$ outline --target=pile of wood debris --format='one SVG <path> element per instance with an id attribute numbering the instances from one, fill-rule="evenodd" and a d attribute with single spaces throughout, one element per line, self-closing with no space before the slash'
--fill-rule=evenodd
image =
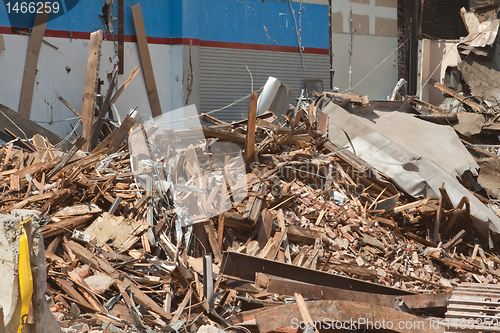
<path id="1" fill-rule="evenodd" d="M 10 143 L 0 151 L 2 183 L 1 213 L 8 214 L 17 209 L 38 210 L 46 248 L 48 296 L 52 311 L 62 327 L 74 330 L 165 332 L 197 331 L 203 324 L 231 330 L 271 331 L 290 324 L 290 318 L 318 318 L 321 308 L 329 308 L 329 317 L 341 316 L 341 308 L 353 315 L 372 304 L 389 318 L 418 319 L 415 314 L 442 317 L 452 288 L 463 282 L 498 285 L 500 274 L 500 256 L 482 248 L 475 238 L 467 198 L 455 208 L 443 187 L 439 200 L 426 199 L 415 201 L 395 187 L 389 179 L 348 150 L 334 145 L 325 135 L 325 120 L 304 107 L 281 123 L 270 111 L 256 117 L 256 97 L 252 95 L 248 120 L 227 124 L 207 114 L 203 118 L 213 126 L 202 126 L 205 137 L 239 144 L 244 153 L 247 172 L 244 201 L 234 200 L 217 215 L 207 218 L 194 218 L 180 229 L 172 192 L 167 197 L 154 186 L 138 186 L 126 138 L 130 130 L 149 130 L 129 116 L 89 154 L 78 151 L 84 140 L 78 140 L 67 154 L 55 149 L 40 136 L 35 136 L 22 150 Z M 230 167 L 230 155 L 221 154 L 222 187 L 241 169 Z M 192 151 L 208 150 L 205 141 L 177 156 L 184 167 L 192 159 Z M 190 179 L 190 168 L 185 167 L 169 174 L 174 178 Z M 203 205 L 224 206 L 225 200 L 216 201 L 207 193 Z M 350 101 L 354 95 L 337 96 Z M 321 302 L 304 302 L 303 297 Z M 215 153 L 203 151 L 215 159 Z"/>

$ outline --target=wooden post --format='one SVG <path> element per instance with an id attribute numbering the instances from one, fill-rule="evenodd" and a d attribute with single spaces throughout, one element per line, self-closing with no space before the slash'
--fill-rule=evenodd
<path id="1" fill-rule="evenodd" d="M 85 144 L 82 147 L 84 151 L 90 151 L 92 136 L 93 118 L 97 95 L 96 90 L 98 82 L 100 51 L 103 34 L 102 30 L 99 30 L 90 34 L 89 50 L 87 64 L 86 83 L 83 97 L 82 108 L 83 136 L 86 140 Z"/>
<path id="2" fill-rule="evenodd" d="M 162 112 L 154 76 L 146 34 L 144 26 L 143 18 L 140 4 L 132 5 L 132 11 L 140 58 L 145 80 L 151 110 L 153 117 L 161 116 Z"/>
<path id="3" fill-rule="evenodd" d="M 37 63 L 49 14 L 44 12 L 36 15 L 34 26 L 31 33 L 28 46 L 26 57 L 22 83 L 21 94 L 18 113 L 30 119 L 33 93 L 37 71 Z"/>
<path id="4" fill-rule="evenodd" d="M 256 162 L 255 137 L 255 136 L 257 109 L 258 93 L 252 93 L 249 106 L 246 141 L 245 160 L 246 168 L 247 172 L 251 172 L 252 168 L 252 163 Z"/>
<path id="5" fill-rule="evenodd" d="M 313 327 L 315 333 L 319 333 L 319 332 L 314 326 L 313 321 L 306 304 L 301 294 L 297 293 L 293 293 L 302 318 L 305 323 L 309 325 L 312 325 L 312 329 Z"/>
<path id="6" fill-rule="evenodd" d="M 118 0 L 118 57 L 119 61 L 118 63 L 119 67 L 118 70 L 118 74 L 124 74 L 124 0 Z"/>

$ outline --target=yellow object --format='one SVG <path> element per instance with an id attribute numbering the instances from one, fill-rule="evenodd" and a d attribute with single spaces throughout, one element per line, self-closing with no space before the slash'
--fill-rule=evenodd
<path id="1" fill-rule="evenodd" d="M 19 281 L 21 298 L 22 302 L 21 315 L 21 322 L 17 333 L 22 333 L 23 321 L 24 316 L 24 322 L 26 321 L 26 317 L 28 313 L 32 295 L 33 291 L 33 282 L 31 270 L 30 259 L 30 253 L 28 243 L 27 235 L 24 227 L 24 223 L 28 220 L 22 222 L 23 225 L 22 232 L 20 239 L 19 262 Z"/>

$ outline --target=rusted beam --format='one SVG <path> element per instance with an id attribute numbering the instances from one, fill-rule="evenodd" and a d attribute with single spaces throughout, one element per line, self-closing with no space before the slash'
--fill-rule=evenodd
<path id="1" fill-rule="evenodd" d="M 403 294 L 408 295 L 412 293 L 389 287 L 344 276 L 332 274 L 316 270 L 301 267 L 276 261 L 254 257 L 249 255 L 227 251 L 224 255 L 220 271 L 220 273 L 227 276 L 234 277 L 248 281 L 255 281 L 255 273 L 259 272 L 308 283 L 312 283 L 324 286 L 340 288 L 348 290 L 363 291 L 368 291 L 376 294 L 399 295 Z"/>
<path id="2" fill-rule="evenodd" d="M 337 300 L 368 303 L 388 307 L 394 307 L 398 298 L 404 301 L 407 306 L 411 309 L 442 308 L 446 308 L 451 294 L 447 293 L 439 294 L 417 295 L 387 295 L 375 294 L 368 292 L 360 292 L 316 285 L 267 275 L 268 277 L 267 292 L 292 296 L 295 293 L 299 293 L 306 298 L 320 300 Z"/>
<path id="3" fill-rule="evenodd" d="M 433 333 L 444 332 L 444 328 L 440 328 L 437 321 L 432 321 L 418 317 L 414 315 L 394 309 L 361 302 L 337 301 L 312 301 L 306 303 L 313 322 L 320 324 L 317 328 L 327 329 L 336 328 L 336 324 L 340 327 L 352 330 L 374 329 L 381 330 L 385 324 L 385 331 L 391 331 L 405 333 L 418 333 L 422 332 Z M 281 328 L 298 328 L 300 324 L 301 313 L 297 304 L 288 304 L 275 307 L 257 313 L 255 317 L 258 328 L 260 333 L 275 331 Z M 329 328 L 326 324 L 330 324 Z"/>

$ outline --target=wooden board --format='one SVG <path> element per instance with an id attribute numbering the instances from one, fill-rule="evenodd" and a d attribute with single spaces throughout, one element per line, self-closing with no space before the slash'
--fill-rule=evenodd
<path id="1" fill-rule="evenodd" d="M 251 98 L 249 103 L 248 120 L 246 141 L 245 146 L 246 146 L 245 155 L 245 161 L 247 173 L 252 171 L 252 165 L 256 160 L 255 139 L 256 121 L 257 109 L 258 93 L 252 93 Z"/>
<path id="2" fill-rule="evenodd" d="M 140 234 L 148 228 L 149 226 L 140 222 L 122 217 L 117 217 L 105 212 L 85 230 L 86 234 L 90 235 L 91 239 L 96 240 L 98 245 L 101 246 L 111 240 L 116 251 L 119 252 L 126 251 L 136 243 L 139 239 Z"/>
<path id="3" fill-rule="evenodd" d="M 86 82 L 83 96 L 82 109 L 83 136 L 87 141 L 82 147 L 84 151 L 89 151 L 91 146 L 92 131 L 93 123 L 93 118 L 97 94 L 96 90 L 98 82 L 100 52 L 103 35 L 102 29 L 90 34 L 89 50 L 87 62 Z"/>
<path id="4" fill-rule="evenodd" d="M 118 70 L 118 74 L 124 74 L 124 0 L 118 0 L 118 57 L 119 61 L 118 63 L 119 67 Z"/>
<path id="5" fill-rule="evenodd" d="M 49 14 L 44 12 L 36 15 L 34 26 L 31 33 L 27 51 L 23 76 L 20 100 L 18 113 L 28 118 L 30 117 L 35 80 L 37 72 L 37 64 L 43 38 Z"/>
<path id="6" fill-rule="evenodd" d="M 151 109 L 153 117 L 160 116 L 162 113 L 152 65 L 148 45 L 140 3 L 136 5 L 132 6 L 132 11 L 138 46 L 141 63 L 143 71 Z"/>

